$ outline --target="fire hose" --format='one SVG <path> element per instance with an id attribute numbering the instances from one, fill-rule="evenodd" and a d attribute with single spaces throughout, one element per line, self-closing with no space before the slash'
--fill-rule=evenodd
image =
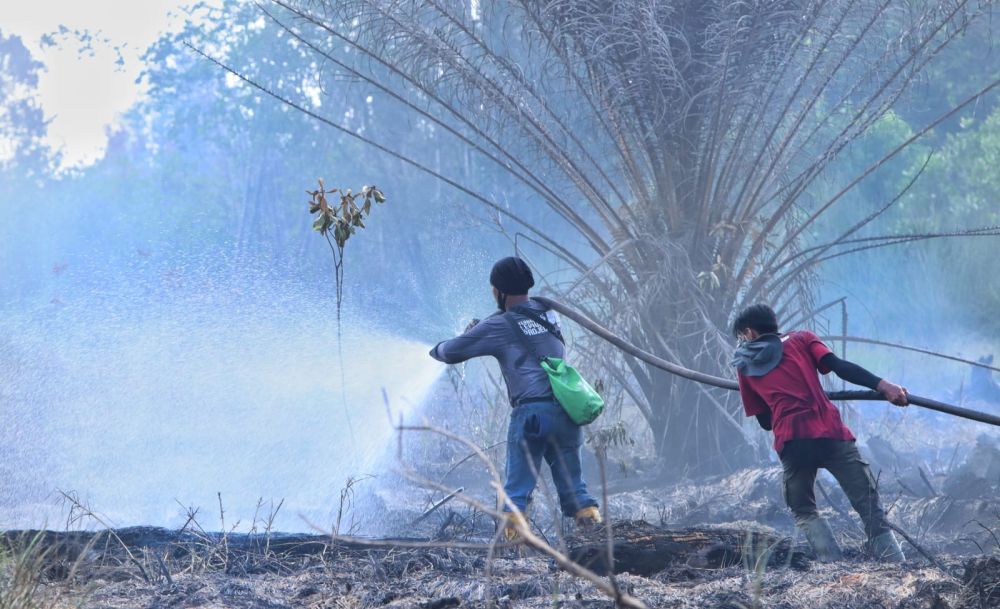
<path id="1" fill-rule="evenodd" d="M 656 368 L 692 381 L 729 390 L 737 391 L 739 386 L 736 381 L 693 370 L 661 358 L 630 343 L 601 325 L 586 315 L 562 303 L 545 297 L 532 297 L 592 333 L 607 341 L 622 351 Z M 953 405 L 908 393 L 908 400 L 910 404 L 951 415 L 1000 427 L 1000 416 Z M 886 399 L 881 393 L 869 390 L 827 391 L 827 396 L 834 401 L 881 401 Z"/>

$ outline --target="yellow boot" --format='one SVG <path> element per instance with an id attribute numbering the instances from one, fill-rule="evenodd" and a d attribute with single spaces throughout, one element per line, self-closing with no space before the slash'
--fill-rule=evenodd
<path id="1" fill-rule="evenodd" d="M 600 511 L 595 505 L 578 510 L 575 515 L 576 525 L 581 528 L 591 528 L 601 524 L 603 521 Z"/>
<path id="2" fill-rule="evenodd" d="M 505 512 L 504 514 L 507 518 L 507 522 L 504 527 L 503 534 L 503 538 L 508 544 L 516 541 L 520 538 L 520 534 L 518 530 L 519 525 L 527 528 L 528 524 L 525 515 L 519 512 Z"/>

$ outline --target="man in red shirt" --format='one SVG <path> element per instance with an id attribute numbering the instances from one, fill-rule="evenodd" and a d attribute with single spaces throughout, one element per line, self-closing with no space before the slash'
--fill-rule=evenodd
<path id="1" fill-rule="evenodd" d="M 864 523 L 870 548 L 877 559 L 897 562 L 905 559 L 887 521 L 879 499 L 875 478 L 856 448 L 854 436 L 842 421 L 839 412 L 826 396 L 817 373 L 827 374 L 832 371 L 844 380 L 879 391 L 892 403 L 901 406 L 908 404 L 906 389 L 874 375 L 857 365 L 839 358 L 810 331 L 779 333 L 776 313 L 766 304 L 757 304 L 742 310 L 733 323 L 733 334 L 742 341 L 733 357 L 746 416 L 755 416 L 763 429 L 774 431 L 774 445 L 784 469 L 784 496 L 798 524 L 821 561 L 841 559 L 841 552 L 827 524 L 817 511 L 814 489 L 818 468 L 825 468 L 835 477 Z"/>

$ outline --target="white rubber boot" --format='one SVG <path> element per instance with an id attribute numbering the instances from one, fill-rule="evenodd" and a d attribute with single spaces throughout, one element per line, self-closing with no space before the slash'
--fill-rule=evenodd
<path id="1" fill-rule="evenodd" d="M 905 556 L 901 548 L 892 531 L 888 531 L 877 536 L 869 541 L 869 545 L 875 559 L 885 562 L 899 563 L 905 561 Z"/>

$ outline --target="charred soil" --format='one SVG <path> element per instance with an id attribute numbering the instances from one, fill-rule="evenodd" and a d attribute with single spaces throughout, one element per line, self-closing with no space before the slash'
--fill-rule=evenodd
<path id="1" fill-rule="evenodd" d="M 846 559 L 835 563 L 816 563 L 808 547 L 794 535 L 780 508 L 780 489 L 772 469 L 749 470 L 696 487 L 677 485 L 657 490 L 625 490 L 609 495 L 610 512 L 625 518 L 612 524 L 614 559 L 609 562 L 606 530 L 554 532 L 559 526 L 538 529 L 552 545 L 604 577 L 613 577 L 617 586 L 652 607 L 701 608 L 885 608 L 966 609 L 1000 606 L 999 502 L 990 498 L 895 497 L 889 515 L 909 530 L 921 551 L 904 542 L 908 560 L 902 564 L 883 564 L 868 558 L 849 513 L 830 503 L 823 508 L 844 546 Z M 144 527 L 92 532 L 6 532 L 2 537 L 6 560 L 28 552 L 40 553 L 41 606 L 124 607 L 289 608 L 447 608 L 611 607 L 614 603 L 591 583 L 568 575 L 547 557 L 520 547 L 489 547 L 491 532 L 487 521 L 462 529 L 469 516 L 446 506 L 422 523 L 421 538 L 365 540 L 312 535 L 209 533 Z M 950 517 L 927 508 L 929 502 L 948 506 Z M 413 522 L 412 513 L 397 513 L 399 521 Z M 535 524 L 552 518 L 540 514 Z"/>

